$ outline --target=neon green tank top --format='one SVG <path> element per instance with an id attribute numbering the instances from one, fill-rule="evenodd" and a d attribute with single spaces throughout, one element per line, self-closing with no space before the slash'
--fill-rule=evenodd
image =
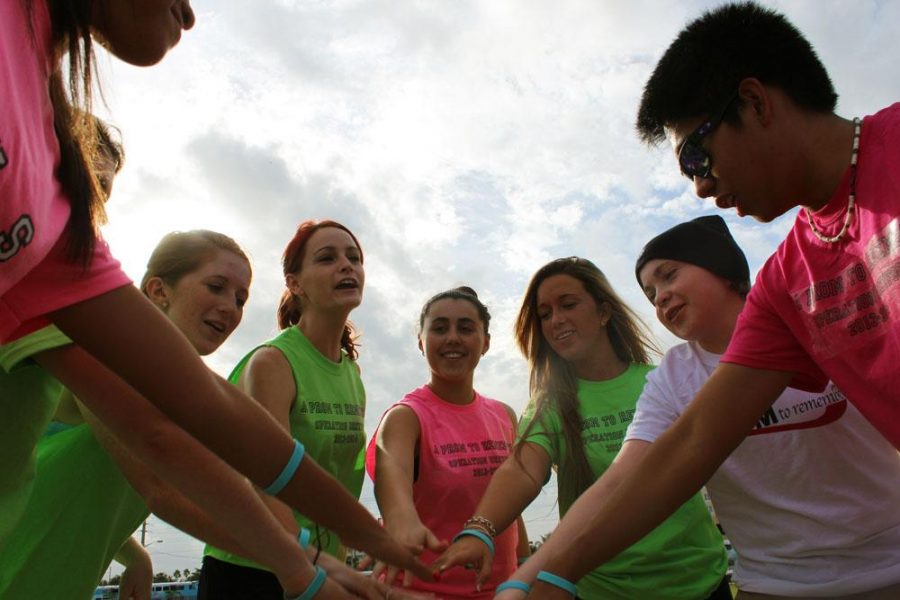
<path id="1" fill-rule="evenodd" d="M 261 347 L 274 347 L 281 351 L 290 364 L 297 392 L 290 414 L 290 434 L 303 443 L 307 452 L 320 466 L 341 482 L 352 496 L 359 498 L 363 482 L 366 435 L 364 429 L 365 393 L 357 365 L 343 352 L 339 364 L 329 360 L 318 351 L 296 325 L 285 330 L 275 338 L 254 349 L 239 362 L 229 377 L 231 383 L 236 384 L 251 356 Z M 336 534 L 319 526 L 318 531 L 322 551 L 343 560 L 345 552 Z M 262 568 L 262 566 L 241 557 L 207 545 L 203 553 L 233 564 Z M 316 545 L 316 525 L 294 510 L 294 518 L 299 526 L 308 528 L 313 534 L 311 544 Z"/>
<path id="2" fill-rule="evenodd" d="M 656 600 L 699 600 L 707 598 L 718 585 L 725 574 L 727 562 L 723 541 L 700 495 L 696 494 L 671 516 L 641 540 L 577 582 L 579 596 L 586 599 L 626 600 L 637 598 L 652 598 Z M 583 424 L 582 437 L 588 462 L 594 475 L 598 478 L 608 469 L 621 447 L 647 374 L 653 367 L 646 365 L 632 364 L 622 375 L 607 381 L 578 380 L 579 411 Z M 527 441 L 545 448 L 554 465 L 565 464 L 566 451 L 561 420 L 555 412 L 550 411 L 532 428 Z M 527 408 L 520 424 L 521 436 L 534 415 L 534 404 Z M 565 515 L 571 505 L 560 500 L 560 516 Z"/>

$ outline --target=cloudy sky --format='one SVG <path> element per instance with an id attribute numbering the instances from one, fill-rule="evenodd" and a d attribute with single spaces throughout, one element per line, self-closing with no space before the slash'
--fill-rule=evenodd
<path id="1" fill-rule="evenodd" d="M 694 196 L 667 149 L 643 147 L 632 131 L 637 102 L 652 67 L 680 27 L 716 2 L 673 0 L 621 2 L 602 0 L 467 0 L 420 2 L 401 0 L 273 0 L 262 2 L 196 0 L 197 25 L 161 65 L 141 70 L 100 56 L 107 108 L 99 111 L 123 131 L 127 162 L 116 183 L 105 234 L 130 275 L 139 280 L 149 253 L 163 233 L 205 227 L 233 235 L 251 254 L 256 274 L 242 325 L 208 364 L 224 375 L 248 349 L 275 334 L 274 311 L 283 284 L 278 258 L 298 222 L 310 218 L 334 218 L 354 230 L 366 253 L 367 282 L 363 304 L 351 317 L 362 333 L 361 364 L 368 395 L 367 427 L 370 432 L 387 406 L 427 380 L 428 368 L 416 348 L 415 321 L 423 301 L 436 292 L 463 283 L 475 288 L 493 311 L 492 348 L 475 373 L 477 389 L 520 410 L 527 401 L 527 369 L 512 341 L 511 325 L 530 275 L 547 260 L 572 254 L 590 258 L 604 270 L 620 293 L 648 319 L 664 348 L 673 342 L 657 325 L 633 278 L 633 263 L 644 242 L 672 224 L 716 210 Z M 838 113 L 848 117 L 870 113 L 900 98 L 898 74 L 900 3 L 872 0 L 773 2 L 812 40 L 841 94 Z M 200 544 L 152 518 L 150 546 L 158 571 L 199 566 Z M 726 218 L 755 272 L 790 226 L 790 215 L 766 227 L 728 214 Z M 556 524 L 555 494 L 549 489 L 527 515 L 532 533 L 540 535 Z M 362 500 L 375 511 L 370 486 Z"/>

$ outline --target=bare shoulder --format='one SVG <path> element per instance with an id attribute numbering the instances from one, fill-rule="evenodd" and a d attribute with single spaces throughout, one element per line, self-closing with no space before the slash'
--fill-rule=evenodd
<path id="1" fill-rule="evenodd" d="M 420 431 L 420 424 L 417 415 L 410 407 L 403 405 L 396 405 L 388 410 L 385 414 L 379 427 L 379 438 L 401 436 L 406 437 L 410 436 L 418 438 Z"/>
<path id="2" fill-rule="evenodd" d="M 265 346 L 256 350 L 250 358 L 244 371 L 244 374 L 264 374 L 269 375 L 287 372 L 290 373 L 291 369 L 290 365 L 287 359 L 279 349 L 269 346 Z"/>
<path id="3" fill-rule="evenodd" d="M 281 351 L 273 347 L 264 347 L 259 349 L 252 355 L 238 380 L 238 384 L 241 389 L 250 395 L 276 415 L 285 414 L 289 411 L 296 395 L 296 385 L 291 365 Z"/>
<path id="4" fill-rule="evenodd" d="M 515 427 L 518 422 L 518 418 L 513 408 L 506 404 L 501 402 L 501 404 L 506 411 L 510 418 Z"/>

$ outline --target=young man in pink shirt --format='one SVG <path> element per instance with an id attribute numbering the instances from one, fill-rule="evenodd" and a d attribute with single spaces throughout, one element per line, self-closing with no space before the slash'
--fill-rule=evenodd
<path id="1" fill-rule="evenodd" d="M 680 419 L 655 442 L 642 463 L 610 496 L 567 549 L 555 555 L 544 569 L 571 582 L 636 541 L 702 486 L 787 386 L 818 392 L 832 379 L 848 398 L 895 447 L 900 448 L 900 270 L 900 103 L 862 119 L 847 120 L 833 113 L 837 97 L 826 71 L 808 41 L 781 15 L 752 3 L 723 5 L 687 25 L 664 54 L 645 88 L 636 124 L 643 139 L 651 144 L 670 140 L 682 172 L 693 181 L 698 197 L 713 198 L 718 206 L 767 222 L 797 206 L 802 207 L 791 232 L 761 269 L 722 361 Z M 531 595 L 542 597 L 567 597 L 563 587 L 537 582 Z"/>

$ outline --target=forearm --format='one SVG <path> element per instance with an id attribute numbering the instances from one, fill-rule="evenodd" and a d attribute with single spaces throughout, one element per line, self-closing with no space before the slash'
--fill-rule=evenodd
<path id="1" fill-rule="evenodd" d="M 124 445 L 87 409 L 81 405 L 81 413 L 91 428 L 93 434 L 114 461 L 119 469 L 132 486 L 144 499 L 150 511 L 169 523 L 197 538 L 224 550 L 246 557 L 248 552 L 235 538 L 227 524 L 234 520 L 235 516 L 225 514 L 216 518 L 167 481 L 156 474 L 150 467 L 127 450 L 127 441 L 134 437 L 128 436 Z M 246 480 L 225 466 L 231 472 L 217 481 L 225 494 L 247 494 Z M 215 513 L 219 511 L 215 498 L 199 499 Z M 219 460 L 210 453 L 209 461 Z M 200 446 L 198 452 L 209 452 Z M 205 469 L 201 476 L 206 476 Z"/>
<path id="2" fill-rule="evenodd" d="M 538 494 L 549 469 L 549 460 L 545 458 L 542 464 L 533 464 L 534 453 L 543 453 L 542 449 L 536 449 L 529 443 L 522 449 L 523 463 L 519 462 L 515 456 L 510 456 L 493 475 L 486 491 L 474 513 L 491 521 L 498 532 L 503 531 L 513 523 Z"/>
<path id="3" fill-rule="evenodd" d="M 604 534 L 590 524 L 596 511 L 609 497 L 611 492 L 617 487 L 628 472 L 636 467 L 643 458 L 650 446 L 648 442 L 634 440 L 626 442 L 616 459 L 607 471 L 582 494 L 570 508 L 549 537 L 529 559 L 527 563 L 521 566 L 511 578 L 532 583 L 549 558 L 564 551 L 571 545 L 573 539 L 584 533 L 591 539 L 599 539 Z M 582 578 L 588 571 L 580 571 L 573 575 L 575 581 Z M 592 545 L 580 548 L 580 551 L 590 554 Z M 583 563 L 592 564 L 589 557 Z"/>
<path id="4" fill-rule="evenodd" d="M 721 365 L 698 394 L 695 400 L 670 429 L 651 445 L 644 458 L 633 472 L 629 473 L 595 512 L 588 526 L 576 531 L 558 551 L 550 555 L 544 569 L 571 580 L 576 580 L 590 570 L 606 562 L 648 533 L 700 489 L 723 461 L 749 432 L 761 414 L 781 392 L 790 379 L 790 374 L 750 369 L 733 365 Z M 599 538 L 594 535 L 598 530 L 604 533 Z"/>
<path id="5" fill-rule="evenodd" d="M 143 561 L 150 565 L 151 560 L 149 555 L 136 539 L 128 537 L 119 549 L 114 557 L 117 562 L 125 567 L 129 567 L 137 562 Z"/>
<path id="6" fill-rule="evenodd" d="M 223 524 L 222 520 L 216 518 L 212 515 L 216 510 L 207 512 L 188 498 L 174 490 L 170 489 L 165 492 L 160 493 L 149 505 L 150 510 L 158 517 L 182 531 L 215 547 L 230 553 L 245 557 L 265 565 L 269 559 L 259 556 L 259 553 L 247 549 L 231 529 Z"/>
<path id="7" fill-rule="evenodd" d="M 517 559 L 520 561 L 529 557 L 531 553 L 530 548 L 528 535 L 524 520 L 520 515 L 516 522 L 518 533 L 518 542 L 516 551 Z"/>
<path id="8" fill-rule="evenodd" d="M 382 516 L 386 524 L 399 521 L 405 522 L 414 519 L 418 520 L 418 515 L 413 500 L 412 478 L 394 465 L 383 454 L 379 453 L 377 472 L 374 484 L 375 498 Z"/>
<path id="9" fill-rule="evenodd" d="M 177 423 L 259 486 L 267 486 L 276 478 L 292 451 L 292 440 L 263 409 L 207 369 L 182 334 L 135 289 L 127 286 L 53 313 L 51 319 L 84 350 L 119 376 Z M 72 388 L 81 399 L 87 399 L 85 391 Z"/>
<path id="10" fill-rule="evenodd" d="M 335 532 L 344 544 L 354 549 L 367 550 L 366 544 L 371 537 L 380 538 L 385 535 L 382 528 L 371 514 L 334 478 L 313 461 L 304 458 L 298 467 L 297 475 L 278 496 L 313 521 Z M 310 494 L 310 490 L 316 490 L 317 494 Z M 324 497 L 328 501 L 320 501 Z"/>
<path id="11" fill-rule="evenodd" d="M 127 385 L 77 347 L 70 347 L 44 352 L 36 356 L 39 363 L 61 379 L 116 437 L 127 453 L 107 445 L 112 455 L 134 478 L 139 488 L 144 485 L 140 480 L 140 463 L 135 463 L 135 456 L 168 484 L 207 508 L 212 519 L 217 521 L 242 543 L 246 555 L 282 574 L 294 573 L 303 559 L 296 544 L 277 523 L 247 481 L 192 437 L 178 427 Z M 110 444 L 110 439 L 99 430 L 101 443 Z"/>

